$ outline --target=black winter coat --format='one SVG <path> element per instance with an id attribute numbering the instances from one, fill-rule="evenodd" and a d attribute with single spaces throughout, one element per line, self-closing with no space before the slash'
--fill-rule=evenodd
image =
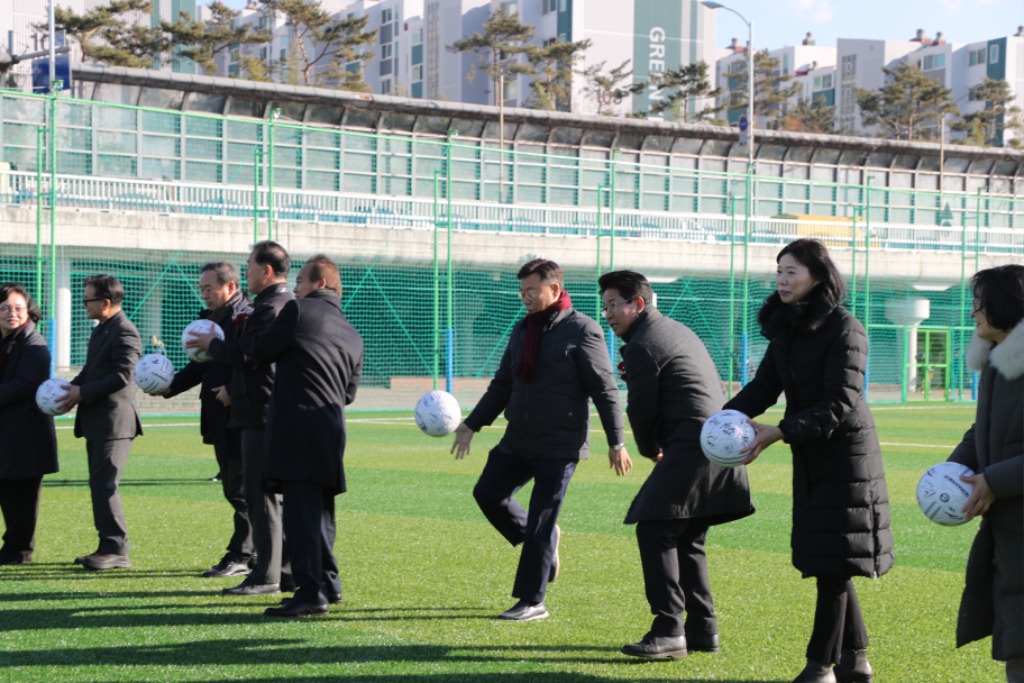
<path id="1" fill-rule="evenodd" d="M 230 387 L 232 368 L 227 364 L 213 360 L 206 362 L 190 362 L 174 376 L 165 398 L 172 398 L 201 383 L 199 396 L 201 409 L 200 420 L 200 432 L 205 444 L 215 444 L 226 428 L 229 418 L 229 407 L 224 406 L 216 397 L 213 389 L 221 386 Z M 240 292 L 236 292 L 225 304 L 212 311 L 207 309 L 200 312 L 199 317 L 210 320 L 220 326 L 225 332 L 225 338 L 234 334 L 235 320 L 237 316 L 251 310 L 248 299 Z"/>
<path id="2" fill-rule="evenodd" d="M 983 518 L 968 559 L 964 591 L 960 606 L 956 635 L 958 646 L 992 635 L 992 658 L 1003 661 L 1024 657 L 1024 323 L 1020 323 L 997 347 L 975 335 L 969 347 L 967 361 L 970 370 L 981 372 L 975 421 L 949 459 L 967 466 L 977 473 L 983 474 L 996 499 Z"/>
<path id="3" fill-rule="evenodd" d="M 285 480 L 319 484 L 333 494 L 346 492 L 343 458 L 346 442 L 344 407 L 355 399 L 364 356 L 364 341 L 341 311 L 339 297 L 332 290 L 320 289 L 287 303 L 273 322 L 255 338 L 246 352 L 259 362 L 277 364 L 277 372 L 269 407 L 266 438 L 267 469 L 266 478 L 272 485 Z"/>
<path id="4" fill-rule="evenodd" d="M 770 296 L 758 316 L 770 344 L 753 380 L 725 406 L 756 417 L 776 403 L 781 392 L 786 396 L 785 418 L 778 424 L 793 454 L 793 526 L 791 534 L 792 564 L 806 576 L 844 578 L 855 576 L 877 577 L 889 571 L 894 561 L 888 494 L 880 448 L 873 419 L 862 394 L 867 358 L 867 340 L 862 324 L 844 309 L 830 307 L 818 287 L 801 304 L 783 305 L 777 293 Z"/>
<path id="5" fill-rule="evenodd" d="M 53 418 L 41 412 L 35 404 L 35 393 L 39 385 L 49 377 L 51 357 L 43 337 L 36 331 L 34 323 L 30 321 L 8 338 L 0 342 L 8 348 L 0 370 L 0 470 L 0 480 L 15 480 L 33 478 L 59 471 Z"/>
<path id="6" fill-rule="evenodd" d="M 215 361 L 229 365 L 232 369 L 229 391 L 231 402 L 228 427 L 240 429 L 247 428 L 264 428 L 267 418 L 267 407 L 274 383 L 274 371 L 271 364 L 258 362 L 248 354 L 254 339 L 271 324 L 285 304 L 295 298 L 285 282 L 269 285 L 255 297 L 251 309 L 242 309 L 236 315 L 232 324 L 226 325 L 224 340 L 213 339 L 208 350 Z"/>
<path id="7" fill-rule="evenodd" d="M 530 383 L 515 375 L 525 337 L 525 326 L 522 320 L 512 328 L 509 341 L 494 377 L 485 393 L 464 423 L 475 432 L 490 424 L 504 411 L 509 424 L 498 448 L 525 458 L 578 460 L 587 457 L 590 413 L 588 399 L 593 400 L 601 419 L 609 446 L 623 443 L 623 419 L 620 407 L 618 387 L 612 374 L 610 357 L 601 327 L 592 319 L 572 309 L 558 312 L 541 335 L 534 380 Z"/>
<path id="8" fill-rule="evenodd" d="M 640 454 L 653 459 L 662 451 L 663 458 L 657 463 L 630 506 L 624 523 L 706 517 L 710 524 L 720 524 L 753 514 L 746 467 L 724 468 L 712 463 L 703 455 L 699 442 L 700 433 L 706 418 L 718 411 L 725 400 L 720 377 L 704 344 L 689 328 L 649 307 L 632 324 L 624 337 L 625 345 L 621 348 L 624 376 L 628 391 L 627 414 Z"/>

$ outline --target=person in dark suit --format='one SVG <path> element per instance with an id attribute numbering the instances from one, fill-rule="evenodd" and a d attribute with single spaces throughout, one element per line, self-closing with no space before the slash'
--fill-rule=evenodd
<path id="1" fill-rule="evenodd" d="M 291 258 L 281 245 L 272 241 L 263 241 L 254 245 L 247 262 L 246 278 L 248 290 L 254 297 L 252 308 L 240 311 L 234 316 L 234 330 L 225 330 L 225 339 L 217 339 L 213 333 L 195 336 L 187 345 L 210 353 L 214 361 L 229 365 L 232 369 L 228 393 L 230 401 L 230 416 L 227 427 L 240 430 L 244 490 L 253 531 L 256 565 L 240 584 L 221 590 L 224 595 L 247 596 L 274 594 L 291 588 L 291 572 L 285 551 L 280 494 L 266 490 L 266 454 L 264 445 L 267 410 L 275 375 L 272 364 L 255 361 L 248 353 L 252 340 L 270 325 L 284 306 L 294 298 L 286 283 Z"/>
<path id="2" fill-rule="evenodd" d="M 525 622 L 550 616 L 544 601 L 548 584 L 558 577 L 560 565 L 558 515 L 571 478 L 580 459 L 588 455 L 590 412 L 588 399 L 595 402 L 609 446 L 609 460 L 617 475 L 624 475 L 633 467 L 624 443 L 618 387 L 612 375 L 609 354 L 600 325 L 573 308 L 560 266 L 551 260 L 536 259 L 520 267 L 520 297 L 529 314 L 512 328 L 510 339 L 494 377 L 475 408 L 457 428 L 452 451 L 458 460 L 468 455 L 473 434 L 491 423 L 504 411 L 508 423 L 504 436 L 491 452 L 473 494 L 486 518 L 513 545 L 523 545 L 512 593 L 518 602 L 498 618 Z M 513 496 L 532 479 L 534 484 L 528 513 Z"/>
<path id="3" fill-rule="evenodd" d="M 793 460 L 792 563 L 803 576 L 816 578 L 817 600 L 805 667 L 792 683 L 851 683 L 871 680 L 874 672 L 867 658 L 868 634 L 852 576 L 879 577 L 892 569 L 894 558 L 889 502 L 882 455 L 874 421 L 862 392 L 867 365 L 868 342 L 863 325 L 841 305 L 846 286 L 822 242 L 801 238 L 785 246 L 777 256 L 777 291 L 768 297 L 757 316 L 764 336 L 771 340 L 754 377 L 725 407 L 756 418 L 777 402 L 782 391 L 786 397 L 785 417 L 775 426 L 751 421 L 757 435 L 746 451 L 748 464 L 779 439 L 790 445 Z"/>
<path id="4" fill-rule="evenodd" d="M 341 279 L 337 266 L 323 254 L 310 258 L 299 272 L 294 294 L 299 298 L 286 304 L 273 322 L 261 334 L 248 340 L 248 354 L 260 363 L 276 363 L 277 373 L 269 406 L 266 439 L 267 464 L 266 479 L 283 491 L 285 528 L 296 588 L 294 598 L 264 612 L 271 617 L 294 617 L 328 612 L 328 604 L 341 602 L 342 590 L 333 549 L 336 533 L 334 496 L 347 491 L 343 461 L 346 439 L 344 407 L 354 401 L 363 363 L 364 341 L 340 310 Z"/>
<path id="5" fill-rule="evenodd" d="M 647 596 L 654 619 L 650 630 L 639 642 L 624 646 L 622 653 L 643 658 L 681 658 L 691 651 L 718 652 L 720 645 L 705 553 L 708 528 L 753 514 L 746 468 L 727 469 L 713 464 L 704 456 L 698 440 L 705 420 L 719 409 L 725 399 L 719 374 L 704 344 L 688 327 L 661 314 L 654 305 L 653 291 L 644 275 L 631 271 L 613 271 L 598 278 L 604 316 L 615 335 L 622 339 L 622 375 L 628 390 L 627 413 L 639 453 L 656 463 L 631 505 L 624 523 L 635 525 Z"/>
<path id="6" fill-rule="evenodd" d="M 90 488 L 95 526 L 99 535 L 99 547 L 93 554 L 76 558 L 75 562 L 93 570 L 131 567 L 127 527 L 118 487 L 134 438 L 143 434 L 135 403 L 134 368 L 141 355 L 142 343 L 138 331 L 122 310 L 125 289 L 115 276 L 95 275 L 85 279 L 83 302 L 88 318 L 97 321 L 89 342 L 85 365 L 74 379 L 62 405 L 64 411 L 77 406 L 74 429 L 75 437 L 86 439 Z"/>
<path id="7" fill-rule="evenodd" d="M 219 562 L 202 573 L 204 577 L 228 577 L 248 574 L 254 561 L 253 535 L 244 488 L 241 449 L 241 432 L 237 429 L 228 427 L 230 399 L 228 389 L 231 373 L 231 366 L 216 361 L 204 362 L 192 361 L 176 374 L 170 386 L 162 395 L 169 399 L 201 383 L 200 396 L 201 405 L 200 430 L 204 443 L 213 445 L 224 496 L 233 509 L 233 531 L 227 546 L 227 552 Z M 224 330 L 226 336 L 234 334 L 234 319 L 248 309 L 249 301 L 241 290 L 238 272 L 232 264 L 225 262 L 215 262 L 204 265 L 201 270 L 199 287 L 200 295 L 207 307 L 199 316 L 214 322 Z"/>
<path id="8" fill-rule="evenodd" d="M 0 507 L 4 519 L 5 531 L 0 549 L 0 565 L 14 565 L 32 562 L 43 475 L 58 472 L 57 445 L 52 417 L 41 412 L 34 401 L 36 388 L 49 377 L 51 359 L 45 340 L 35 329 L 40 313 L 27 290 L 20 284 L 5 284 L 0 287 L 0 435 Z"/>

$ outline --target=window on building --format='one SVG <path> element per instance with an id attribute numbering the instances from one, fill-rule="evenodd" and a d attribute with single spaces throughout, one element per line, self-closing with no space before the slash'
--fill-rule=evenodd
<path id="1" fill-rule="evenodd" d="M 391 58 L 393 54 L 393 43 L 387 43 L 380 46 L 380 58 L 383 60 L 387 60 Z"/>
<path id="2" fill-rule="evenodd" d="M 412 32 L 412 45 L 415 46 L 422 45 L 423 41 L 423 32 L 422 28 L 418 28 Z"/>
<path id="3" fill-rule="evenodd" d="M 814 78 L 813 90 L 816 91 L 832 89 L 833 85 L 833 77 L 830 73 L 826 75 L 820 76 Z"/>
<path id="4" fill-rule="evenodd" d="M 988 63 L 995 64 L 999 62 L 999 45 L 990 45 L 988 52 Z"/>
<path id="5" fill-rule="evenodd" d="M 381 11 L 381 24 L 390 24 L 393 20 L 393 10 L 389 8 Z"/>
<path id="6" fill-rule="evenodd" d="M 518 16 L 519 12 L 517 2 L 503 2 L 501 5 L 501 9 L 505 11 L 508 14 L 514 16 Z"/>
<path id="7" fill-rule="evenodd" d="M 987 48 L 980 48 L 980 49 L 969 51 L 969 66 L 982 65 L 986 63 Z"/>
<path id="8" fill-rule="evenodd" d="M 380 93 L 386 95 L 391 94 L 392 90 L 392 83 L 391 79 L 382 79 L 380 87 Z"/>
<path id="9" fill-rule="evenodd" d="M 935 55 L 929 55 L 924 57 L 923 62 L 919 62 L 919 66 L 925 71 L 944 68 L 945 64 L 945 54 L 937 54 Z"/>
<path id="10" fill-rule="evenodd" d="M 412 65 L 412 82 L 418 82 L 423 80 L 423 65 L 422 64 L 418 65 Z"/>

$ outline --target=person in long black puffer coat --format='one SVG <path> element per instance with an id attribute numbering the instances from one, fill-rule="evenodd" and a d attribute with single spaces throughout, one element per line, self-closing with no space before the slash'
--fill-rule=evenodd
<path id="1" fill-rule="evenodd" d="M 763 334 L 771 341 L 753 380 L 725 405 L 755 418 L 776 403 L 781 392 L 786 392 L 786 414 L 777 426 L 751 422 L 757 431 L 745 462 L 751 462 L 768 446 L 781 439 L 790 445 L 793 458 L 793 494 L 792 563 L 806 577 L 816 578 L 817 601 L 812 634 L 807 649 L 807 665 L 792 683 L 843 683 L 871 681 L 872 671 L 865 652 L 869 643 L 852 576 L 878 577 L 889 571 L 894 561 L 888 494 L 875 424 L 862 394 L 867 360 L 867 338 L 862 324 L 840 305 L 846 289 L 842 278 L 821 242 L 801 238 L 782 248 L 777 258 L 777 291 L 769 296 L 758 315 Z"/>

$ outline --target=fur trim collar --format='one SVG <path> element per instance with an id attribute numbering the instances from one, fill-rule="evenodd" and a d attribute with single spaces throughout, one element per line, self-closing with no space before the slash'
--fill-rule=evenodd
<path id="1" fill-rule="evenodd" d="M 973 371 L 982 371 L 989 362 L 1005 379 L 1014 380 L 1024 376 L 1024 322 L 1021 322 L 1011 331 L 1003 342 L 997 345 L 981 338 L 975 332 L 968 347 L 967 358 L 967 367 Z"/>
<path id="2" fill-rule="evenodd" d="M 758 321 L 762 328 L 762 334 L 769 339 L 796 333 L 812 332 L 821 328 L 835 309 L 826 299 L 820 287 L 816 287 L 804 300 L 796 304 L 787 305 L 782 302 L 777 291 L 768 297 L 758 314 Z"/>

